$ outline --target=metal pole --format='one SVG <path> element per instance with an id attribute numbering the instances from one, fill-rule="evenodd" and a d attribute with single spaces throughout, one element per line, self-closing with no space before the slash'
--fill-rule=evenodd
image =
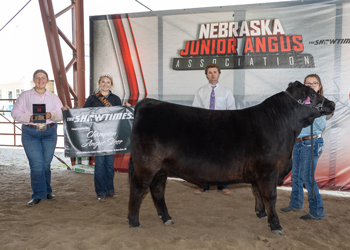
<path id="1" fill-rule="evenodd" d="M 72 36 L 73 38 L 73 42 L 76 47 L 75 55 L 77 60 L 73 67 L 74 83 L 74 89 L 77 95 L 74 107 L 78 108 L 82 108 L 85 102 L 85 61 L 84 38 L 84 25 L 83 4 L 83 0 L 75 0 L 75 7 L 72 11 L 72 18 L 73 22 L 72 28 L 73 32 Z"/>
<path id="2" fill-rule="evenodd" d="M 72 107 L 71 103 L 67 78 L 64 65 L 62 53 L 58 33 L 58 28 L 56 24 L 56 19 L 54 13 L 53 7 L 52 0 L 39 0 L 39 3 L 44 27 L 52 66 L 54 75 L 57 92 L 59 97 L 64 105 L 69 105 L 67 106 Z"/>

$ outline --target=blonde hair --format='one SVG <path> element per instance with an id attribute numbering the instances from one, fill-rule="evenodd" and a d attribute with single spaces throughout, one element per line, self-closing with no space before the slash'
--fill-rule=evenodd
<path id="1" fill-rule="evenodd" d="M 103 75 L 102 74 L 99 78 L 98 83 L 99 86 L 101 80 L 104 78 L 108 78 L 111 82 L 112 87 L 113 85 L 113 79 L 111 75 L 107 74 Z"/>

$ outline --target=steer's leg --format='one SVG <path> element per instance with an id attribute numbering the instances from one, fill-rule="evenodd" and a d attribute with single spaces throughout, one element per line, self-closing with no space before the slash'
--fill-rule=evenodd
<path id="1" fill-rule="evenodd" d="M 277 213 L 275 208 L 277 196 L 277 192 L 276 183 L 272 181 L 268 181 L 264 180 L 266 181 L 261 181 L 257 183 L 257 186 L 260 193 L 264 201 L 266 208 L 268 218 L 268 222 L 270 226 L 272 232 L 277 234 L 279 235 L 283 235 L 282 230 Z"/>
<path id="2" fill-rule="evenodd" d="M 143 184 L 137 179 L 136 175 L 132 175 L 134 176 L 130 176 L 130 194 L 129 198 L 128 215 L 128 219 L 130 227 L 138 227 L 140 226 L 139 219 L 139 213 L 142 200 L 142 199 L 148 188 L 148 186 Z"/>
<path id="3" fill-rule="evenodd" d="M 262 198 L 257 186 L 256 182 L 252 182 L 252 191 L 255 198 L 255 210 L 256 214 L 259 218 L 263 218 L 267 216 L 266 212 L 265 211 L 265 206 Z"/>
<path id="4" fill-rule="evenodd" d="M 132 158 L 130 158 L 129 167 L 129 179 L 130 191 L 128 211 L 128 220 L 131 227 L 140 227 L 139 218 L 139 213 L 141 204 L 143 197 L 146 192 L 152 181 L 153 176 L 151 172 L 145 167 L 140 167 L 143 171 L 138 175 L 136 174 Z M 138 163 L 142 165 L 144 163 Z"/>
<path id="5" fill-rule="evenodd" d="M 170 225 L 174 224 L 172 220 L 172 219 L 168 213 L 168 210 L 165 201 L 164 195 L 165 189 L 165 185 L 167 178 L 167 172 L 163 170 L 160 170 L 155 176 L 151 184 L 150 189 L 154 204 L 156 208 L 158 215 L 163 221 L 166 225 Z"/>

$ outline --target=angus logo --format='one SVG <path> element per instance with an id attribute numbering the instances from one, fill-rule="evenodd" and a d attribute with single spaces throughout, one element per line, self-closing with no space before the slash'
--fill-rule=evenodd
<path id="1" fill-rule="evenodd" d="M 303 54 L 304 48 L 302 37 L 301 35 L 286 35 L 281 23 L 279 19 L 272 20 L 259 20 L 236 22 L 208 23 L 200 25 L 198 40 L 185 41 L 184 49 L 180 50 L 180 54 L 181 58 L 173 58 L 173 70 L 201 70 L 209 63 L 218 63 L 222 69 L 268 68 L 315 68 L 313 56 L 310 54 Z"/>

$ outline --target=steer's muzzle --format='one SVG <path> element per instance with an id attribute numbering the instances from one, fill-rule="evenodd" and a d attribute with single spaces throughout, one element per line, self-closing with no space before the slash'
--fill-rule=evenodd
<path id="1" fill-rule="evenodd" d="M 320 108 L 319 106 L 319 111 L 324 115 L 328 115 L 333 113 L 335 109 L 335 104 L 334 102 L 329 100 L 325 98 L 323 105 Z"/>

